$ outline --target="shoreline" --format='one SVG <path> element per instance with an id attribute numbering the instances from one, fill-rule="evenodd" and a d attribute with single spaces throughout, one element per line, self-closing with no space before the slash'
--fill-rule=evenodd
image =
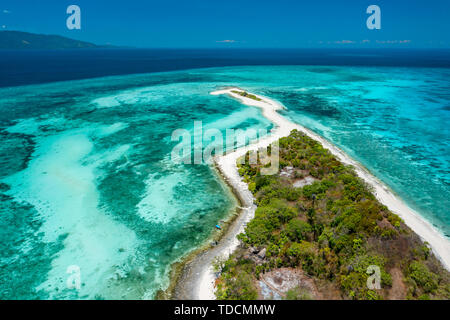
<path id="1" fill-rule="evenodd" d="M 201 246 L 191 252 L 180 260 L 172 264 L 171 268 L 170 283 L 167 289 L 158 293 L 156 299 L 192 300 L 193 292 L 196 292 L 198 288 L 198 283 L 192 280 L 198 278 L 199 273 L 203 271 L 204 265 L 200 262 L 206 259 L 211 255 L 214 255 L 216 250 L 221 250 L 218 245 L 223 244 L 223 239 L 228 236 L 228 232 L 235 224 L 241 215 L 242 211 L 242 202 L 239 194 L 227 182 L 218 168 L 214 166 L 214 171 L 226 186 L 236 202 L 236 205 L 232 208 L 224 219 L 221 224 L 221 229 L 219 233 L 213 232 Z M 217 245 L 211 244 L 217 240 Z M 209 300 L 214 299 L 213 295 Z M 211 268 L 210 272 L 214 271 Z"/>
<path id="2" fill-rule="evenodd" d="M 184 298 L 198 300 L 208 300 L 215 299 L 214 292 L 215 277 L 212 264 L 216 257 L 226 258 L 236 249 L 239 244 L 236 236 L 243 231 L 247 223 L 253 218 L 256 207 L 253 203 L 253 196 L 246 183 L 242 181 L 237 169 L 236 162 L 239 157 L 245 155 L 248 151 L 266 147 L 280 138 L 289 135 L 292 130 L 296 129 L 318 142 L 344 164 L 352 166 L 359 177 L 373 188 L 373 192 L 377 199 L 391 211 L 399 216 L 412 231 L 418 235 L 424 242 L 428 242 L 433 252 L 447 270 L 450 270 L 450 241 L 427 221 L 405 203 L 387 186 L 372 174 L 363 166 L 337 147 L 305 127 L 292 122 L 276 111 L 284 108 L 284 106 L 268 98 L 253 94 L 259 101 L 231 92 L 236 91 L 244 92 L 239 88 L 235 87 L 211 92 L 212 95 L 221 95 L 225 94 L 240 101 L 244 105 L 261 108 L 264 117 L 271 121 L 275 126 L 271 133 L 253 143 L 229 153 L 215 158 L 215 166 L 241 203 L 242 211 L 224 233 L 218 245 L 209 250 L 206 249 L 188 262 L 191 272 L 187 272 L 184 267 L 175 287 L 184 291 L 183 295 L 177 295 Z M 180 292 L 175 289 L 175 296 Z M 191 271 L 195 269 L 195 275 Z"/>
<path id="3" fill-rule="evenodd" d="M 176 300 L 215 300 L 214 292 L 209 289 L 214 286 L 215 277 L 212 264 L 217 256 L 225 252 L 232 253 L 227 250 L 238 242 L 236 235 L 241 232 L 240 229 L 244 223 L 246 207 L 244 207 L 244 200 L 234 187 L 228 182 L 220 168 L 215 163 L 214 167 L 215 171 L 227 186 L 236 200 L 237 205 L 229 214 L 221 225 L 222 229 L 220 233 L 212 236 L 200 247 L 192 252 L 180 262 L 177 262 L 171 278 L 171 283 L 165 296 Z M 217 241 L 217 246 L 210 243 L 215 240 Z M 197 280 L 202 279 L 202 281 Z"/>
<path id="4" fill-rule="evenodd" d="M 228 213 L 221 221 L 221 230 L 214 230 L 208 238 L 198 247 L 193 250 L 183 257 L 171 264 L 170 268 L 169 285 L 165 290 L 160 289 L 156 294 L 155 299 L 158 300 L 168 300 L 172 299 L 179 300 L 188 300 L 192 299 L 192 293 L 195 289 L 191 286 L 196 283 L 191 282 L 190 276 L 196 277 L 198 272 L 191 267 L 191 263 L 194 261 L 198 263 L 201 257 L 215 248 L 214 242 L 221 243 L 222 239 L 226 236 L 230 228 L 241 215 L 242 207 L 242 203 L 240 197 L 230 185 L 226 181 L 219 169 L 214 165 L 214 172 L 224 185 L 228 190 L 236 203 L 228 212 Z"/>

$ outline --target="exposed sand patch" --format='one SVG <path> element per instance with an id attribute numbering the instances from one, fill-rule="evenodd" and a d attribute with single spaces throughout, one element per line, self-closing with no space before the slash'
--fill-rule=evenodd
<path id="1" fill-rule="evenodd" d="M 262 295 L 266 299 L 270 298 L 271 293 L 273 297 L 279 296 L 284 298 L 289 290 L 294 289 L 299 289 L 310 295 L 314 299 L 320 299 L 321 296 L 316 287 L 312 278 L 307 276 L 302 270 L 294 268 L 279 268 L 261 275 L 261 280 L 259 284 L 261 287 L 265 287 L 265 292 L 266 296 Z"/>
<path id="2" fill-rule="evenodd" d="M 296 180 L 293 184 L 293 187 L 300 188 L 304 187 L 304 186 L 313 184 L 316 180 L 317 181 L 319 180 L 311 176 L 304 177 L 306 178 Z"/>

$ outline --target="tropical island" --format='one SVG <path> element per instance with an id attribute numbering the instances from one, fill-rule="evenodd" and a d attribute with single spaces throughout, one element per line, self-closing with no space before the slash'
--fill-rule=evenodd
<path id="1" fill-rule="evenodd" d="M 280 297 L 290 299 L 450 299 L 450 275 L 434 256 L 429 247 L 397 216 L 375 198 L 370 187 L 356 175 L 352 168 L 344 165 L 318 143 L 295 129 L 290 135 L 279 140 L 281 173 L 275 176 L 261 175 L 261 165 L 249 164 L 249 152 L 246 156 L 245 164 L 239 165 L 239 172 L 255 197 L 257 206 L 255 216 L 239 236 L 241 245 L 227 261 L 219 261 L 216 266 L 221 275 L 217 281 L 216 298 L 221 299 L 251 299 Z M 368 289 L 367 280 L 370 275 L 366 272 L 370 265 L 379 266 L 381 273 L 381 289 Z"/>
<path id="2" fill-rule="evenodd" d="M 240 211 L 222 232 L 220 240 L 212 246 L 190 258 L 174 291 L 174 298 L 228 299 L 450 299 L 449 259 L 446 240 L 428 223 L 402 202 L 390 189 L 342 151 L 321 137 L 283 117 L 278 111 L 285 107 L 271 99 L 253 94 L 238 88 L 232 88 L 212 92 L 213 96 L 225 94 L 247 105 L 261 108 L 263 115 L 277 126 L 270 134 L 256 142 L 215 159 L 216 167 L 241 202 Z M 250 154 L 266 146 L 271 153 L 273 142 L 279 147 L 279 173 L 272 175 L 260 174 L 267 164 L 249 162 Z M 370 287 L 369 282 L 376 271 L 380 277 L 378 287 Z"/>
<path id="3" fill-rule="evenodd" d="M 43 49 L 47 50 L 60 49 L 107 48 L 111 47 L 113 46 L 99 45 L 84 41 L 77 40 L 57 35 L 38 34 L 18 31 L 0 31 L 0 49 L 6 49 L 10 50 L 14 49 L 18 49 L 22 50 L 27 49 Z"/>
<path id="4" fill-rule="evenodd" d="M 171 318 L 262 315 L 258 306 L 274 306 L 273 318 L 286 319 L 302 303 L 277 303 L 269 300 L 450 300 L 450 38 L 449 1 L 426 2 L 406 7 L 401 1 L 369 5 L 331 1 L 313 2 L 249 2 L 179 1 L 132 1 L 125 3 L 98 1 L 61 2 L 3 1 L 0 11 L 0 216 L 0 300 L 175 300 L 176 310 L 156 301 L 152 302 Z M 221 301 L 233 299 L 254 300 L 246 303 Z M 336 315 L 341 302 L 327 310 Z"/>

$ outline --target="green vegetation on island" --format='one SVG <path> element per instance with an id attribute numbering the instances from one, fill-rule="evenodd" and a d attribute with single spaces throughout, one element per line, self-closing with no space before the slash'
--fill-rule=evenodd
<path id="1" fill-rule="evenodd" d="M 372 193 L 371 188 L 358 177 L 352 168 L 344 165 L 317 142 L 295 129 L 289 136 L 279 140 L 280 152 L 280 171 L 277 175 L 265 176 L 260 174 L 261 165 L 249 165 L 249 154 L 246 155 L 245 164 L 239 165 L 239 172 L 247 183 L 256 200 L 257 207 L 254 219 L 248 223 L 244 232 L 238 236 L 241 243 L 238 249 L 225 261 L 218 261 L 215 266 L 220 275 L 216 282 L 216 295 L 218 299 L 248 299 L 267 298 L 263 293 L 272 284 L 272 292 L 285 299 L 448 299 L 450 295 L 450 285 L 449 274 L 434 256 L 428 246 L 394 214 L 378 201 Z M 294 275 L 288 280 L 297 285 L 283 292 L 276 290 L 276 283 L 287 273 Z M 370 287 L 368 283 L 373 273 L 373 266 L 379 267 L 380 289 Z M 277 272 L 277 277 L 265 278 Z M 295 282 L 296 277 L 303 280 Z"/>
<path id="2" fill-rule="evenodd" d="M 0 31 L 0 49 L 68 49 L 91 48 L 102 48 L 113 47 L 111 46 L 101 46 L 91 43 L 83 41 L 71 39 L 66 37 L 55 35 L 36 34 L 32 33 L 16 31 Z"/>
<path id="3" fill-rule="evenodd" d="M 248 98 L 258 101 L 262 101 L 262 99 L 261 99 L 256 96 L 245 91 L 241 91 L 233 90 L 231 92 L 247 98 Z"/>

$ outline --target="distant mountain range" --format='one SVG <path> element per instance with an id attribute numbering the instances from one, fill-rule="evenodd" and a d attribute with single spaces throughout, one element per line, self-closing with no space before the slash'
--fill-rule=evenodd
<path id="1" fill-rule="evenodd" d="M 55 35 L 47 35 L 16 31 L 0 31 L 0 49 L 64 49 L 87 48 L 99 48 L 112 47 L 105 45 L 97 45 L 92 43 L 76 40 L 61 36 Z"/>

